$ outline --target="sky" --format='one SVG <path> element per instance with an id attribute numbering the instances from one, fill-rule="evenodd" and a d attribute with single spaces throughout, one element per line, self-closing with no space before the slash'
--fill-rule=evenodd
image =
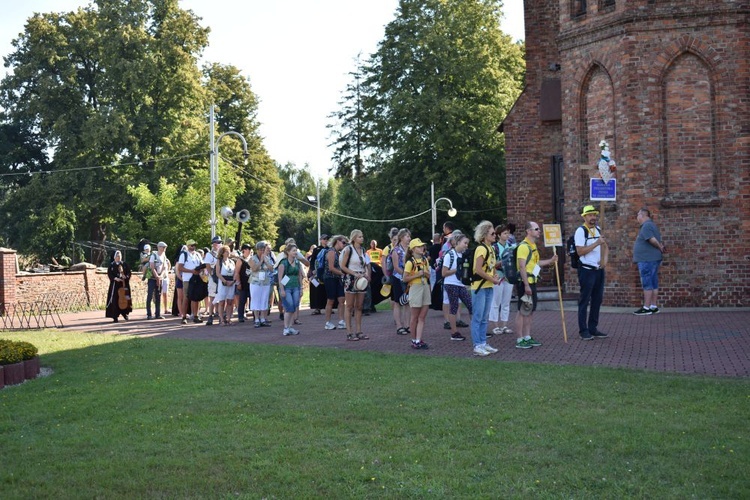
<path id="1" fill-rule="evenodd" d="M 307 164 L 316 178 L 328 178 L 332 154 L 328 115 L 337 110 L 342 93 L 350 79 L 348 74 L 356 68 L 355 62 L 359 53 L 364 59 L 376 50 L 377 44 L 383 37 L 385 25 L 394 19 L 399 0 L 180 0 L 181 8 L 192 10 L 201 20 L 201 25 L 210 27 L 209 46 L 204 52 L 202 61 L 235 65 L 250 81 L 252 90 L 259 98 L 258 118 L 264 145 L 273 159 L 282 164 L 291 162 L 301 168 Z M 0 55 L 4 57 L 12 51 L 11 42 L 23 31 L 26 20 L 36 12 L 67 12 L 89 4 L 89 0 L 0 0 Z M 523 0 L 505 0 L 502 29 L 515 40 L 524 38 Z M 0 73 L 6 74 L 7 68 L 2 67 Z"/>

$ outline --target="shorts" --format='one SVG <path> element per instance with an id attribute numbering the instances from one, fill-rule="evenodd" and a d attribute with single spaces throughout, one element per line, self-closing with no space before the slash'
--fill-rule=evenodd
<path id="1" fill-rule="evenodd" d="M 417 283 L 409 286 L 409 295 L 408 293 L 410 307 L 415 308 L 419 308 L 431 305 L 431 291 L 428 284 Z"/>
<path id="2" fill-rule="evenodd" d="M 343 286 L 345 293 L 366 293 L 367 289 L 363 290 L 359 290 L 355 289 L 354 284 L 358 278 L 352 275 L 348 274 L 343 277 Z"/>
<path id="3" fill-rule="evenodd" d="M 169 285 L 169 280 L 167 279 L 163 279 L 161 283 L 161 293 L 165 294 L 168 293 Z"/>
<path id="4" fill-rule="evenodd" d="M 517 309 L 520 310 L 522 305 L 521 298 L 525 295 L 525 291 L 523 281 L 519 280 L 516 286 L 516 294 L 518 298 L 517 303 Z M 536 283 L 531 283 L 530 286 L 532 293 L 533 307 L 532 312 L 536 310 L 537 306 L 538 298 L 537 292 Z"/>
<path id="5" fill-rule="evenodd" d="M 175 288 L 178 289 L 183 289 L 183 281 L 180 279 L 176 278 L 175 281 Z"/>
<path id="6" fill-rule="evenodd" d="M 342 280 L 338 277 L 334 277 L 330 278 L 325 278 L 324 282 L 326 293 L 328 300 L 333 300 L 339 297 L 344 297 L 345 293 L 343 284 Z"/>
<path id="7" fill-rule="evenodd" d="M 659 286 L 658 279 L 658 270 L 662 261 L 641 262 L 637 263 L 641 281 L 643 291 L 658 290 Z"/>
<path id="8" fill-rule="evenodd" d="M 218 283 L 214 282 L 213 278 L 209 276 L 208 287 L 208 296 L 211 297 L 215 297 L 217 293 L 218 289 Z"/>

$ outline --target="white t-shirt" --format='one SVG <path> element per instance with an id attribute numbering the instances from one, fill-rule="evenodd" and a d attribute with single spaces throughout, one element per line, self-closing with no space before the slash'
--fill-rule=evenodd
<path id="1" fill-rule="evenodd" d="M 602 234 L 597 226 L 590 231 L 585 225 L 583 228 L 579 227 L 576 229 L 575 236 L 575 245 L 583 247 L 588 246 L 596 242 Z M 597 268 L 600 266 L 601 256 L 601 247 L 598 246 L 585 255 L 580 257 L 580 263 Z"/>
<path id="2" fill-rule="evenodd" d="M 443 257 L 443 268 L 450 270 L 457 269 L 459 257 L 463 255 L 458 253 L 455 249 L 450 249 Z M 445 276 L 445 269 L 443 272 L 444 280 L 444 284 L 447 285 L 464 286 L 462 282 L 458 279 L 457 274 L 452 274 L 449 276 Z"/>
<path id="3" fill-rule="evenodd" d="M 186 285 L 192 276 L 192 273 L 184 271 L 191 271 L 197 268 L 201 263 L 201 259 L 199 254 L 195 251 L 191 252 L 187 251 L 186 253 L 181 253 L 178 260 L 178 264 L 183 264 L 182 280 Z"/>
<path id="4" fill-rule="evenodd" d="M 149 263 L 153 263 L 155 271 L 157 276 L 163 277 L 164 271 L 166 264 L 166 254 L 159 255 L 158 253 L 153 253 L 150 258 Z"/>

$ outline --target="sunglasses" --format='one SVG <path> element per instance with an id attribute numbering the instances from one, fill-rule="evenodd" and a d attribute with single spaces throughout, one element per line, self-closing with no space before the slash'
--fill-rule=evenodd
<path id="1" fill-rule="evenodd" d="M 540 228 L 538 227 L 534 228 L 531 228 L 532 231 L 540 231 Z"/>

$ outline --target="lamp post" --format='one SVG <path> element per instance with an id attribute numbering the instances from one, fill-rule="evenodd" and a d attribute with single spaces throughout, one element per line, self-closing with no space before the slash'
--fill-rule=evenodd
<path id="1" fill-rule="evenodd" d="M 452 202 L 449 198 L 443 197 L 435 199 L 434 186 L 434 182 L 431 185 L 431 198 L 432 202 L 431 206 L 432 214 L 432 231 L 430 235 L 431 239 L 435 233 L 435 229 L 437 222 L 437 208 L 436 206 L 437 202 L 444 200 L 450 204 L 450 208 L 448 212 L 449 217 L 456 217 L 457 211 L 453 206 Z"/>
<path id="2" fill-rule="evenodd" d="M 215 126 L 215 106 L 212 104 L 210 108 L 210 118 L 209 122 L 210 132 L 210 191 L 211 216 L 210 218 L 211 230 L 211 237 L 216 236 L 216 217 L 215 194 L 215 188 L 219 181 L 218 162 L 218 149 L 221 139 L 228 135 L 234 135 L 240 138 L 243 144 L 244 156 L 244 164 L 247 165 L 248 157 L 247 143 L 243 135 L 235 131 L 229 131 L 222 134 L 215 140 L 214 138 Z"/>
<path id="3" fill-rule="evenodd" d="M 317 207 L 317 234 L 318 238 L 316 244 L 320 244 L 321 234 L 321 221 L 320 198 L 320 193 L 319 184 L 320 183 L 316 182 L 316 196 L 308 195 L 307 198 L 310 203 L 316 203 Z"/>

